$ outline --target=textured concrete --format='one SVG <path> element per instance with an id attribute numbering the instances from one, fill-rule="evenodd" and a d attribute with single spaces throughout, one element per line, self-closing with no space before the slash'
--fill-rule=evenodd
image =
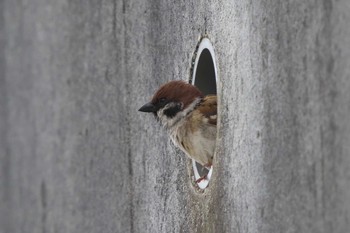
<path id="1" fill-rule="evenodd" d="M 350 15 L 349 0 L 329 1 L 263 1 L 259 0 L 217 1 L 92 1 L 2 0 L 0 4 L 0 107 L 0 229 L 0 233 L 23 232 L 204 232 L 293 232 L 344 233 L 350 229 Z M 202 35 L 208 35 L 215 47 L 220 81 L 220 128 L 218 154 L 215 160 L 213 178 L 209 188 L 203 194 L 193 188 L 188 173 L 188 159 L 173 147 L 163 131 L 152 118 L 136 111 L 159 85 L 169 80 L 189 78 L 192 55 L 199 40 Z"/>

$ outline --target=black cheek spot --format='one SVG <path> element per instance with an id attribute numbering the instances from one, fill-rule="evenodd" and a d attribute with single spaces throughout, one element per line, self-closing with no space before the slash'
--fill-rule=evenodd
<path id="1" fill-rule="evenodd" d="M 180 105 L 176 105 L 176 106 L 171 107 L 165 110 L 164 113 L 168 118 L 173 118 L 180 110 L 181 112 L 181 107 Z"/>

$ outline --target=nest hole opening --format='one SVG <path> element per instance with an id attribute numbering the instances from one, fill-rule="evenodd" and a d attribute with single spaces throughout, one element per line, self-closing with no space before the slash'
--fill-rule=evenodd
<path id="1" fill-rule="evenodd" d="M 217 72 L 215 60 L 215 55 L 213 47 L 209 39 L 204 37 L 201 41 L 195 54 L 195 58 L 192 76 L 191 83 L 201 90 L 204 95 L 208 95 L 210 94 L 217 95 Z M 206 178 L 197 183 L 198 187 L 201 189 L 205 189 L 209 184 L 213 170 L 213 166 L 209 169 L 196 162 L 195 160 L 192 160 L 192 166 L 194 178 L 196 181 L 202 177 L 206 176 Z M 215 151 L 213 155 L 214 158 Z"/>

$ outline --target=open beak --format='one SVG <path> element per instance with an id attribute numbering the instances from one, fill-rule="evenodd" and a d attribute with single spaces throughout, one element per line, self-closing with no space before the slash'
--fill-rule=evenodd
<path id="1" fill-rule="evenodd" d="M 151 103 L 146 103 L 146 104 L 142 106 L 139 110 L 139 111 L 144 112 L 153 112 L 153 113 L 157 111 L 156 107 Z"/>

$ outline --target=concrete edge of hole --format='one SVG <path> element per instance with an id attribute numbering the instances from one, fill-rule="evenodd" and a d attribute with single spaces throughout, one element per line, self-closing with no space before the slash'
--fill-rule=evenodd
<path id="1" fill-rule="evenodd" d="M 192 76 L 190 80 L 191 84 L 193 85 L 195 84 L 196 72 L 198 67 L 198 63 L 200 58 L 203 51 L 203 50 L 207 49 L 210 53 L 213 64 L 215 76 L 216 89 L 216 93 L 217 95 L 218 86 L 217 88 L 218 80 L 217 72 L 216 59 L 214 49 L 212 44 L 208 38 L 203 38 L 200 42 L 198 47 L 195 52 L 195 57 L 194 64 L 192 72 Z M 213 164 L 207 175 L 207 179 L 203 179 L 201 182 L 197 183 L 198 187 L 203 190 L 207 188 L 209 184 L 213 171 Z M 197 166 L 195 160 L 192 159 L 192 165 L 193 173 L 195 180 L 198 180 L 200 177 Z M 216 151 L 216 150 L 215 150 L 214 155 L 215 157 Z"/>

